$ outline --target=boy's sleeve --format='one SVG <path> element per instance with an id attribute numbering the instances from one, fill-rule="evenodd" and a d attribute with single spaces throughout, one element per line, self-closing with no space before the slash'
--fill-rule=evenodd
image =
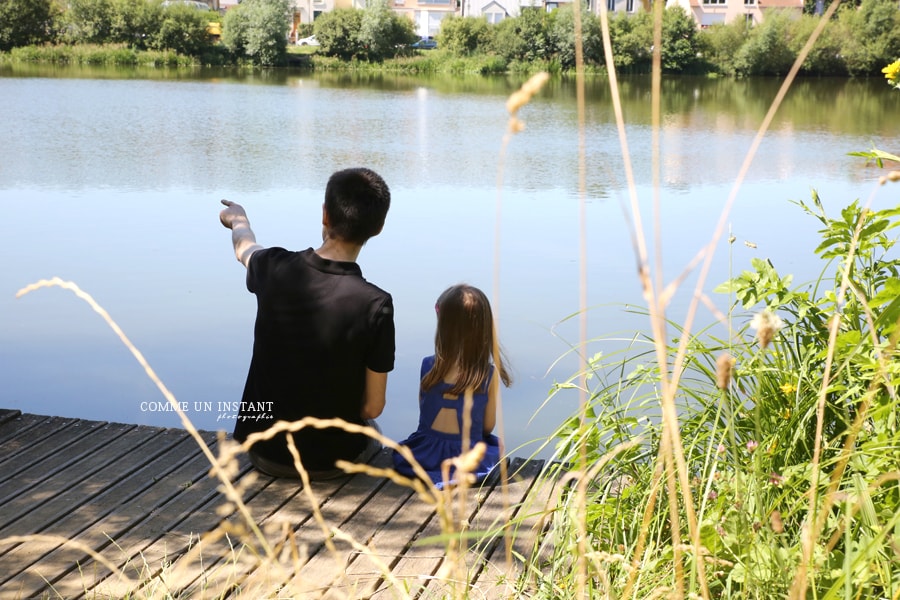
<path id="1" fill-rule="evenodd" d="M 366 366 L 373 371 L 383 373 L 393 370 L 395 354 L 395 337 L 394 314 L 392 299 L 389 294 L 382 304 L 377 308 L 373 317 L 373 331 L 372 342 Z"/>

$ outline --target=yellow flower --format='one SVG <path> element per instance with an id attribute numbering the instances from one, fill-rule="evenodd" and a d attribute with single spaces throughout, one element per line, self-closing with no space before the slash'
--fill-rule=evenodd
<path id="1" fill-rule="evenodd" d="M 892 83 L 897 83 L 900 78 L 900 60 L 897 60 L 881 70 L 885 75 L 886 79 Z"/>
<path id="2" fill-rule="evenodd" d="M 786 383 L 782 385 L 781 384 L 780 389 L 784 394 L 789 395 L 796 391 L 797 388 L 792 384 L 790 383 Z"/>

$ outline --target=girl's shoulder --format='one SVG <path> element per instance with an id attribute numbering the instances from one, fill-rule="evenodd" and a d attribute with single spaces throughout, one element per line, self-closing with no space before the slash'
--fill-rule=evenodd
<path id="1" fill-rule="evenodd" d="M 435 355 L 431 355 L 423 358 L 421 367 L 420 378 L 422 378 L 434 367 L 435 359 Z"/>

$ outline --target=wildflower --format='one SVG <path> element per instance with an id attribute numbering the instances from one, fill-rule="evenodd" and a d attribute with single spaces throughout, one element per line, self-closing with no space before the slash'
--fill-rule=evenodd
<path id="1" fill-rule="evenodd" d="M 795 392 L 797 388 L 792 384 L 790 383 L 786 383 L 782 385 L 781 384 L 780 389 L 785 395 L 789 395 Z"/>
<path id="2" fill-rule="evenodd" d="M 762 349 L 765 349 L 771 342 L 777 332 L 785 325 L 784 321 L 770 310 L 767 309 L 757 314 L 756 313 L 749 326 L 757 331 L 757 337 Z"/>
<path id="3" fill-rule="evenodd" d="M 716 362 L 717 367 L 716 378 L 716 384 L 718 388 L 724 390 L 729 387 L 736 361 L 734 357 L 726 353 L 719 356 Z"/>
<path id="4" fill-rule="evenodd" d="M 784 482 L 784 477 L 776 472 L 772 472 L 769 477 L 769 484 L 776 486 L 781 486 Z"/>
<path id="5" fill-rule="evenodd" d="M 717 452 L 718 454 L 722 454 L 724 453 L 726 449 L 724 445 L 725 444 L 720 443 L 717 447 Z"/>
<path id="6" fill-rule="evenodd" d="M 708 500 L 713 500 L 717 499 L 718 495 L 718 494 L 715 490 L 711 490 L 707 495 Z"/>
<path id="7" fill-rule="evenodd" d="M 746 443 L 746 447 L 748 451 L 748 452 L 752 453 L 757 449 L 758 445 L 759 445 L 757 441 L 751 440 Z"/>
<path id="8" fill-rule="evenodd" d="M 882 69 L 882 72 L 890 85 L 896 88 L 900 88 L 900 60 L 897 60 Z"/>

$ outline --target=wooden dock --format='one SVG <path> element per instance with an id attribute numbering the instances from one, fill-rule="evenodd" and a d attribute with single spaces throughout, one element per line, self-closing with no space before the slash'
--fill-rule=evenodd
<path id="1" fill-rule="evenodd" d="M 210 463 L 192 437 L 184 430 L 32 415 L 0 409 L 0 600 L 104 598 L 341 598 L 464 597 L 506 598 L 521 597 L 514 584 L 522 565 L 508 556 L 529 556 L 550 490 L 540 477 L 541 461 L 511 460 L 507 487 L 495 478 L 468 493 L 465 507 L 453 506 L 471 533 L 505 528 L 509 536 L 442 536 L 441 515 L 411 490 L 382 477 L 360 474 L 313 483 L 305 490 L 298 482 L 259 475 L 244 461 L 237 461 L 231 478 L 258 529 L 254 530 L 219 490 L 221 482 L 210 475 Z M 369 464 L 386 468 L 391 459 L 385 450 Z M 216 433 L 200 432 L 215 454 L 218 442 Z M 453 553 L 454 543 L 464 539 L 462 552 Z"/>

